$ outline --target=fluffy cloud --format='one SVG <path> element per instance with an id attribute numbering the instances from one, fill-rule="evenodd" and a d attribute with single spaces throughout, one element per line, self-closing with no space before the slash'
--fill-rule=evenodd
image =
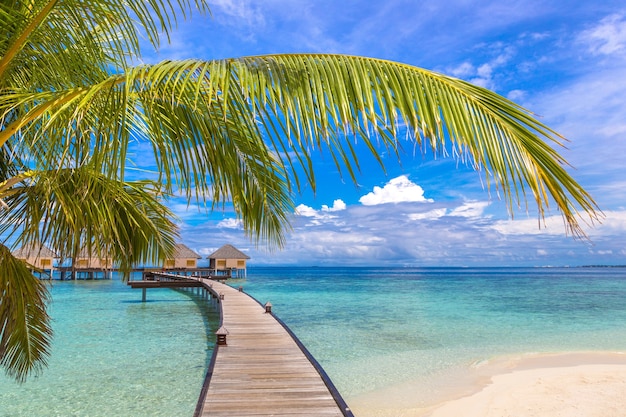
<path id="1" fill-rule="evenodd" d="M 407 219 L 414 221 L 439 219 L 445 216 L 468 218 L 479 218 L 484 217 L 485 209 L 489 206 L 489 202 L 479 201 L 468 201 L 470 202 L 465 202 L 460 206 L 448 208 L 438 208 L 424 212 L 407 213 Z"/>
<path id="2" fill-rule="evenodd" d="M 447 208 L 440 208 L 438 209 L 432 210 L 422 213 L 411 213 L 407 214 L 408 219 L 413 221 L 437 219 L 445 216 L 447 212 Z"/>
<path id="3" fill-rule="evenodd" d="M 331 208 L 327 205 L 322 205 L 321 209 L 317 210 L 309 206 L 302 204 L 298 205 L 295 210 L 295 214 L 298 216 L 318 218 L 330 218 L 334 217 L 325 213 L 331 212 L 335 212 L 345 210 L 347 207 L 345 203 L 340 199 L 335 199 Z"/>
<path id="4" fill-rule="evenodd" d="M 565 226 L 563 218 L 557 215 L 545 217 L 545 220 L 533 219 L 499 220 L 492 223 L 490 227 L 499 233 L 505 235 L 551 235 L 556 236 L 563 235 L 565 231 Z M 606 211 L 600 224 L 587 224 L 581 219 L 584 231 L 592 240 L 603 237 L 626 235 L 626 211 Z"/>
<path id="5" fill-rule="evenodd" d="M 324 204 L 320 210 L 317 210 L 307 205 L 301 204 L 296 207 L 295 212 L 296 217 L 304 218 L 308 218 L 306 226 L 319 226 L 328 223 L 332 223 L 337 226 L 341 225 L 341 220 L 337 220 L 338 216 L 335 214 L 329 214 L 332 212 L 340 212 L 346 209 L 346 205 L 342 200 L 338 199 L 334 201 L 332 208 Z"/>
<path id="6" fill-rule="evenodd" d="M 449 214 L 450 216 L 467 217 L 481 217 L 486 209 L 489 205 L 489 202 L 479 201 L 469 201 L 460 206 L 453 209 Z"/>
<path id="7" fill-rule="evenodd" d="M 593 54 L 606 55 L 623 54 L 626 50 L 626 19 L 623 15 L 615 14 L 603 19 L 594 27 L 586 31 L 582 32 L 579 39 L 589 46 L 590 50 Z"/>
<path id="8" fill-rule="evenodd" d="M 588 228 L 587 232 L 592 238 L 602 236 L 611 236 L 615 235 L 622 236 L 626 236 L 626 211 L 612 210 L 603 212 L 605 217 L 602 219 L 601 223 Z"/>
<path id="9" fill-rule="evenodd" d="M 218 222 L 217 226 L 218 228 L 237 229 L 241 229 L 242 227 L 242 222 L 240 219 L 228 218 Z"/>
<path id="10" fill-rule="evenodd" d="M 424 197 L 424 190 L 418 185 L 409 180 L 405 174 L 390 180 L 383 188 L 375 186 L 371 192 L 361 197 L 358 201 L 367 206 L 390 203 L 413 202 L 433 202 L 433 200 Z"/>
<path id="11" fill-rule="evenodd" d="M 264 26 L 266 23 L 262 8 L 245 0 L 215 0 L 211 2 L 211 7 L 219 10 L 232 19 L 223 19 L 225 23 L 233 19 L 240 24 L 245 24 L 248 26 L 258 25 L 256 26 Z"/>
<path id="12" fill-rule="evenodd" d="M 346 205 L 341 199 L 338 199 L 334 200 L 333 205 L 331 208 L 326 205 L 322 205 L 322 211 L 326 211 L 329 212 L 345 210 L 347 206 Z"/>
<path id="13" fill-rule="evenodd" d="M 296 207 L 295 212 L 296 215 L 306 217 L 316 217 L 318 214 L 317 210 L 311 207 L 307 206 L 303 204 L 301 204 Z"/>
<path id="14" fill-rule="evenodd" d="M 496 52 L 495 56 L 490 57 L 489 61 L 479 65 L 475 65 L 466 61 L 454 67 L 447 68 L 446 72 L 456 77 L 463 78 L 475 84 L 486 88 L 495 89 L 496 85 L 494 78 L 494 73 L 497 73 L 501 68 L 509 63 L 516 52 L 513 46 L 498 42 L 498 43 L 487 46 Z"/>
<path id="15" fill-rule="evenodd" d="M 493 222 L 490 226 L 492 229 L 503 235 L 562 235 L 565 231 L 563 220 L 560 216 L 548 216 L 543 222 L 538 219 L 500 220 Z"/>

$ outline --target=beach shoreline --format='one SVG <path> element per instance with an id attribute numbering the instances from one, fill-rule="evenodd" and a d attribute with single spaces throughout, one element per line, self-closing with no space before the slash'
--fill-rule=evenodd
<path id="1" fill-rule="evenodd" d="M 512 416 L 520 417 L 557 416 L 566 417 L 583 416 L 621 417 L 626 406 L 626 352 L 555 352 L 551 353 L 527 353 L 522 355 L 499 357 L 475 363 L 463 370 L 436 377 L 431 381 L 414 381 L 349 398 L 348 403 L 356 417 L 456 417 L 460 415 L 467 417 L 489 417 Z"/>

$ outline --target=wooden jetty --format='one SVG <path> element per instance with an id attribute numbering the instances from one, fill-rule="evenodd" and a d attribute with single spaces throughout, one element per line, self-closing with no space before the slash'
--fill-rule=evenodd
<path id="1" fill-rule="evenodd" d="M 203 284 L 199 281 L 188 277 L 184 275 L 183 276 L 169 273 L 159 273 L 150 272 L 142 274 L 143 278 L 142 280 L 130 280 L 126 283 L 134 289 L 138 288 L 142 289 L 142 301 L 147 301 L 147 288 L 183 288 L 188 287 L 203 288 Z"/>
<path id="2" fill-rule="evenodd" d="M 272 313 L 270 304 L 263 305 L 245 293 L 241 287 L 237 288 L 206 278 L 180 277 L 180 281 L 196 280 L 220 304 L 221 322 L 217 335 L 217 342 L 195 413 L 197 417 L 247 416 L 254 417 L 272 416 L 329 417 L 354 417 L 351 411 L 322 368 L 285 324 Z"/>

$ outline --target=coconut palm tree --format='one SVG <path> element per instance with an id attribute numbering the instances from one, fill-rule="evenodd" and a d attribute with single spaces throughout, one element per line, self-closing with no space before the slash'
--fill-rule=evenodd
<path id="1" fill-rule="evenodd" d="M 81 248 L 110 254 L 125 272 L 140 262 L 164 259 L 171 253 L 177 232 L 164 198 L 176 192 L 213 210 L 231 202 L 249 235 L 258 243 L 281 247 L 293 208 L 293 195 L 304 183 L 315 187 L 315 171 L 309 152 L 319 148 L 331 155 L 338 168 L 354 180 L 360 167 L 354 146 L 367 147 L 377 159 L 381 146 L 399 154 L 399 137 L 409 136 L 411 143 L 461 158 L 484 172 L 487 183 L 496 186 L 511 208 L 534 199 L 540 218 L 551 203 L 561 211 L 569 232 L 581 236 L 580 218 L 595 220 L 601 214 L 594 201 L 566 171 L 567 164 L 553 148 L 565 139 L 533 117 L 529 111 L 492 92 L 451 77 L 399 63 L 353 56 L 313 54 L 272 55 L 210 61 L 188 60 L 133 66 L 141 57 L 140 40 L 143 35 L 157 49 L 163 36 L 167 39 L 179 16 L 209 12 L 205 0 L 190 2 L 183 0 L 0 0 L 0 229 L 5 243 L 0 245 L 0 364 L 9 375 L 20 381 L 45 366 L 51 335 L 46 308 L 47 290 L 10 251 L 10 245 L 45 243 L 57 252 L 73 257 Z"/>

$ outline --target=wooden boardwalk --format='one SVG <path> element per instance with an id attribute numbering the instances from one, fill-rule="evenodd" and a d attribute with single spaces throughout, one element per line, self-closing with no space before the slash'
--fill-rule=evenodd
<path id="1" fill-rule="evenodd" d="M 216 345 L 195 415 L 199 417 L 263 417 L 267 416 L 322 417 L 353 417 L 352 413 L 326 374 L 306 349 L 284 324 L 257 301 L 240 290 L 219 282 L 203 278 L 195 278 L 220 301 L 221 317 L 221 328 L 227 330 L 226 345 Z"/>
<path id="2" fill-rule="evenodd" d="M 223 294 L 224 298 L 221 302 L 222 325 L 228 332 L 225 346 L 217 346 L 207 380 L 206 393 L 197 414 L 202 417 L 241 416 L 353 416 L 324 373 L 321 374 L 286 328 L 271 314 L 267 314 L 264 307 L 248 295 L 227 285 L 201 278 L 205 285 L 212 285 L 212 290 L 217 294 Z"/>

